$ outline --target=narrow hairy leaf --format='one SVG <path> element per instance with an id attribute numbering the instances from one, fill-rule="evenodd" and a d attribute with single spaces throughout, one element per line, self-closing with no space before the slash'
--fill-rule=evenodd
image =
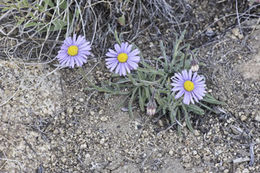
<path id="1" fill-rule="evenodd" d="M 219 105 L 223 105 L 226 103 L 217 100 L 212 96 L 210 94 L 206 94 L 202 101 L 204 101 L 208 103 Z"/>
<path id="2" fill-rule="evenodd" d="M 144 101 L 145 103 L 144 99 L 145 100 L 143 95 L 142 92 L 142 87 L 139 87 L 138 90 L 139 104 L 141 111 L 144 111 L 144 103 L 145 105 Z"/>
<path id="3" fill-rule="evenodd" d="M 182 104 L 182 108 L 184 112 L 185 117 L 185 121 L 189 130 L 193 132 L 193 128 L 191 124 L 189 115 L 186 108 L 184 104 Z"/>
<path id="4" fill-rule="evenodd" d="M 137 91 L 138 87 L 136 87 L 133 91 L 131 97 L 129 101 L 128 108 L 129 114 L 131 119 L 132 118 L 135 116 L 133 116 L 132 105 L 135 98 L 135 95 Z"/>
<path id="5" fill-rule="evenodd" d="M 189 104 L 191 105 L 187 105 L 188 111 L 190 111 L 196 114 L 200 115 L 204 115 L 205 113 L 203 109 L 202 109 L 198 106 L 194 104 Z"/>

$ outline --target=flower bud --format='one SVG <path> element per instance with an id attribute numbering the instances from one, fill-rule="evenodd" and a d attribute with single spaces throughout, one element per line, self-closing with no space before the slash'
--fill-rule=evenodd
<path id="1" fill-rule="evenodd" d="M 157 106 L 155 100 L 152 98 L 151 98 L 147 105 L 147 115 L 151 116 L 155 115 Z"/>
<path id="2" fill-rule="evenodd" d="M 199 70 L 199 66 L 197 61 L 194 59 L 192 59 L 191 64 L 191 69 L 193 72 L 197 72 Z"/>

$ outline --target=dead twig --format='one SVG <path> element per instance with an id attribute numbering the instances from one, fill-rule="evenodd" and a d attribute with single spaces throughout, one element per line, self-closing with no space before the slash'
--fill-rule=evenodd
<path id="1" fill-rule="evenodd" d="M 250 143 L 250 160 L 249 165 L 252 166 L 253 166 L 254 162 L 254 143 Z"/>

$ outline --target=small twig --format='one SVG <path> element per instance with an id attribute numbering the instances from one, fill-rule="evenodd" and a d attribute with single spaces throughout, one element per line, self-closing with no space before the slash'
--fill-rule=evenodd
<path id="1" fill-rule="evenodd" d="M 0 158 L 0 160 L 1 160 L 9 162 L 14 162 L 18 164 L 20 171 L 21 173 L 22 171 L 23 166 L 22 166 L 21 162 L 20 162 L 16 160 L 9 159 L 5 158 Z"/>
<path id="2" fill-rule="evenodd" d="M 253 166 L 254 162 L 254 144 L 252 143 L 250 143 L 250 160 L 249 165 L 252 166 Z"/>
<path id="3" fill-rule="evenodd" d="M 239 14 L 238 9 L 238 4 L 237 0 L 236 1 L 236 10 L 237 20 L 239 28 L 241 35 L 243 32 L 241 26 Z"/>
<path id="4" fill-rule="evenodd" d="M 23 139 L 28 147 L 37 155 L 36 151 L 32 148 L 32 146 L 25 138 L 24 136 Z"/>
<path id="5" fill-rule="evenodd" d="M 19 86 L 13 95 L 10 97 L 4 102 L 0 104 L 0 107 L 4 106 L 6 104 L 12 99 L 14 98 L 16 94 L 20 91 L 20 88 L 23 84 L 24 80 L 22 78 L 20 85 Z"/>
<path id="6" fill-rule="evenodd" d="M 165 129 L 162 130 L 157 133 L 157 135 L 162 134 L 160 133 L 164 133 L 171 129 L 175 124 L 176 126 L 176 123 L 173 123 Z M 176 121 L 177 121 L 177 120 L 176 119 Z"/>
<path id="7" fill-rule="evenodd" d="M 236 164 L 249 161 L 251 159 L 247 157 L 244 158 L 238 158 L 233 160 L 233 163 Z"/>
<path id="8" fill-rule="evenodd" d="M 141 129 L 138 135 L 138 136 L 131 147 L 130 146 L 131 150 L 134 146 L 136 142 L 137 142 L 141 135 L 143 131 L 147 124 L 151 121 L 151 117 L 149 118 L 147 118 L 144 123 L 144 124 Z"/>
<path id="9" fill-rule="evenodd" d="M 157 149 L 153 149 L 153 151 L 151 151 L 147 157 L 146 156 L 141 165 L 142 169 L 143 168 L 145 163 L 148 159 L 156 150 Z"/>

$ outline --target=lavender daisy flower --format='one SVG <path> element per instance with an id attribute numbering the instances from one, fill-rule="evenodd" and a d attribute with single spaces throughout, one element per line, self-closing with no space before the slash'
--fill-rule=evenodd
<path id="1" fill-rule="evenodd" d="M 85 63 L 86 63 L 88 57 L 87 56 L 91 54 L 90 52 L 91 48 L 90 46 L 90 42 L 86 41 L 87 40 L 83 37 L 85 36 L 78 36 L 78 38 L 76 38 L 76 35 L 73 35 L 73 39 L 72 37 L 69 37 L 65 39 L 60 51 L 58 53 L 57 57 L 59 61 L 62 66 L 67 66 L 73 68 L 74 68 L 75 65 L 80 66 L 81 66 Z"/>
<path id="2" fill-rule="evenodd" d="M 134 70 L 138 68 L 138 64 L 140 60 L 140 57 L 137 55 L 141 52 L 137 49 L 132 50 L 132 45 L 130 45 L 126 42 L 124 43 L 122 43 L 121 46 L 119 44 L 115 44 L 114 48 L 115 48 L 116 51 L 109 49 L 109 52 L 105 54 L 107 55 L 105 56 L 110 57 L 106 59 L 106 64 L 108 69 L 110 69 L 111 73 L 114 69 L 116 71 L 114 72 L 120 75 L 120 76 L 123 75 L 124 76 L 132 70 Z"/>
<path id="3" fill-rule="evenodd" d="M 177 99 L 181 97 L 184 93 L 184 96 L 183 103 L 189 105 L 190 102 L 194 104 L 194 100 L 197 102 L 202 99 L 205 95 L 206 92 L 205 87 L 205 82 L 204 78 L 198 75 L 197 75 L 196 71 L 193 75 L 191 70 L 189 70 L 189 73 L 187 70 L 183 70 L 181 73 L 177 73 L 171 78 L 173 82 L 171 85 L 173 86 L 173 87 L 172 91 L 175 92 L 179 91 L 175 97 L 175 99 Z"/>

